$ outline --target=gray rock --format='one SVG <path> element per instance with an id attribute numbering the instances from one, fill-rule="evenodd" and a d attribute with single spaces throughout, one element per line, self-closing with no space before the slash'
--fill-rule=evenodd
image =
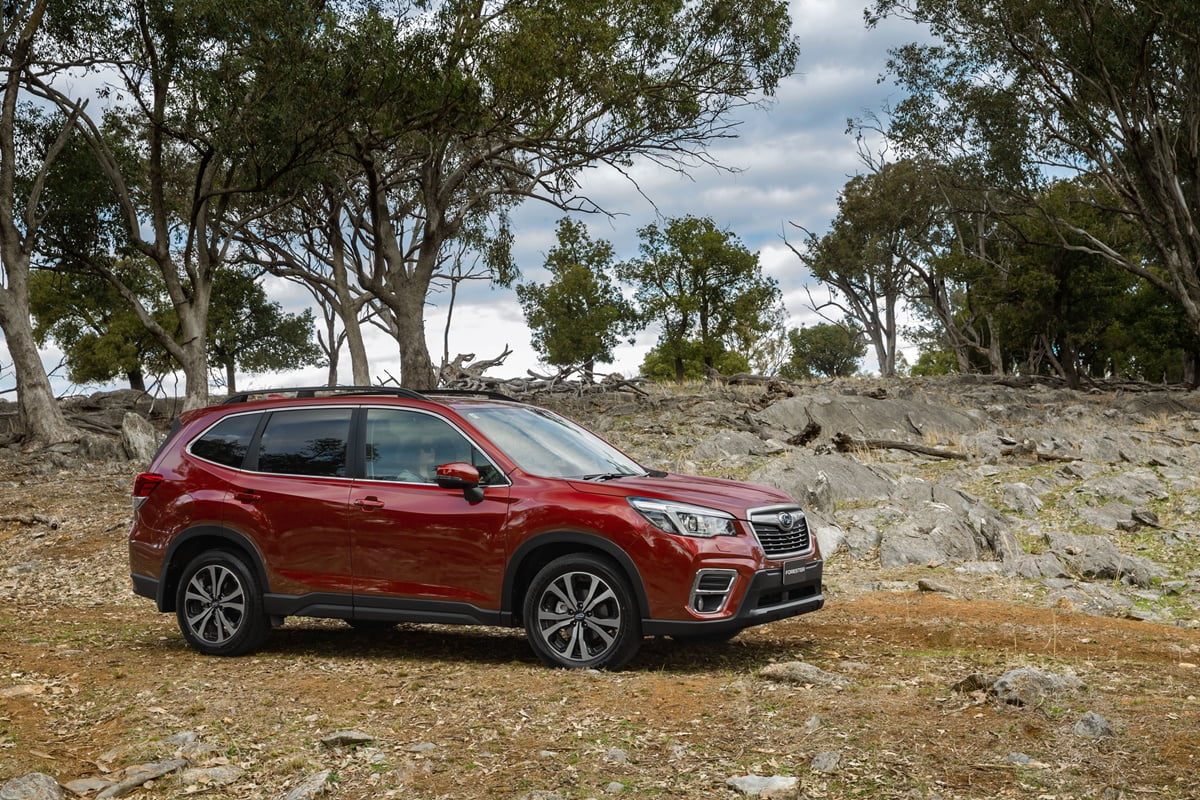
<path id="1" fill-rule="evenodd" d="M 1149 586 L 1154 578 L 1161 578 L 1167 575 L 1165 570 L 1146 558 L 1123 554 L 1110 538 L 1103 536 L 1089 536 L 1053 532 L 1046 534 L 1045 539 L 1053 553 L 1073 572 L 1084 577 L 1103 580 L 1122 580 L 1141 587 Z"/>
<path id="2" fill-rule="evenodd" d="M 436 744 L 429 742 L 422 742 L 413 745 L 407 748 L 408 752 L 415 753 L 430 752 L 439 748 Z"/>
<path id="3" fill-rule="evenodd" d="M 760 670 L 759 675 L 766 679 L 780 682 L 807 685 L 821 685 L 846 686 L 850 683 L 840 676 L 823 670 L 805 662 L 788 662 L 769 665 Z"/>
<path id="4" fill-rule="evenodd" d="M 284 800 L 311 800 L 330 791 L 329 782 L 332 772 L 331 770 L 323 770 L 304 779 L 302 783 L 292 789 L 285 795 Z"/>
<path id="5" fill-rule="evenodd" d="M 547 790 L 533 790 L 520 796 L 519 800 L 565 800 L 562 796 L 555 792 Z"/>
<path id="6" fill-rule="evenodd" d="M 847 542 L 847 534 L 841 527 L 823 514 L 807 512 L 806 516 L 810 530 L 815 537 L 822 555 L 827 558 L 840 551 Z"/>
<path id="7" fill-rule="evenodd" d="M 1035 705 L 1051 697 L 1085 688 L 1085 684 L 1075 676 L 1050 674 L 1033 668 L 1021 668 L 1007 671 L 993 684 L 992 692 L 1000 701 L 1015 705 Z"/>
<path id="8" fill-rule="evenodd" d="M 101 791 L 97 796 L 97 800 L 124 796 L 147 783 L 169 774 L 185 769 L 189 765 L 185 759 L 172 759 L 166 761 L 136 765 L 125 769 L 125 777 Z"/>
<path id="9" fill-rule="evenodd" d="M 1112 737 L 1114 732 L 1110 723 L 1102 716 L 1089 710 L 1077 721 L 1073 728 L 1075 734 L 1086 738 L 1099 739 Z"/>
<path id="10" fill-rule="evenodd" d="M 1101 500 L 1118 499 L 1130 505 L 1144 505 L 1150 501 L 1164 499 L 1169 496 L 1162 481 L 1151 469 L 1139 468 L 1118 474 L 1098 476 L 1088 480 L 1079 487 L 1079 491 L 1093 495 Z"/>
<path id="11" fill-rule="evenodd" d="M 814 772 L 829 773 L 836 772 L 840 766 L 841 759 L 841 755 L 840 751 L 824 751 L 815 755 L 810 764 L 810 769 Z"/>
<path id="12" fill-rule="evenodd" d="M 228 785 L 240 779 L 246 771 L 235 765 L 221 765 L 216 767 L 206 768 L 193 768 L 184 771 L 180 777 L 185 786 L 198 786 L 219 787 Z"/>
<path id="13" fill-rule="evenodd" d="M 782 399 L 761 412 L 760 416 L 765 424 L 785 430 L 790 434 L 798 434 L 811 425 L 819 426 L 820 432 L 814 442 L 828 443 L 836 433 L 842 432 L 866 438 L 892 439 L 923 438 L 926 433 L 944 435 L 975 433 L 987 426 L 987 416 L 978 410 L 965 411 L 942 405 L 932 405 L 913 399 L 878 399 L 869 397 L 823 393 Z"/>
<path id="14" fill-rule="evenodd" d="M 787 776 L 778 776 L 766 777 L 754 775 L 727 778 L 726 784 L 743 795 L 768 798 L 794 797 L 799 783 L 798 778 Z"/>
<path id="15" fill-rule="evenodd" d="M 85 778 L 67 782 L 64 786 L 67 790 L 76 795 L 81 796 L 87 796 L 99 793 L 113 784 L 113 781 L 99 778 Z"/>
<path id="16" fill-rule="evenodd" d="M 799 499 L 821 495 L 820 505 L 827 506 L 837 502 L 859 502 L 882 501 L 890 498 L 897 481 L 884 469 L 865 465 L 850 457 L 830 454 L 817 454 L 804 450 L 798 450 L 773 460 L 751 473 L 749 481 L 776 487 Z"/>
<path id="17" fill-rule="evenodd" d="M 983 550 L 975 530 L 965 516 L 947 505 L 928 502 L 912 509 L 908 518 L 884 531 L 879 550 L 880 563 L 885 569 L 914 564 L 940 564 L 979 560 Z"/>
<path id="18" fill-rule="evenodd" d="M 626 789 L 623 783 L 616 781 L 612 781 L 606 785 L 604 790 L 606 794 L 620 794 Z"/>
<path id="19" fill-rule="evenodd" d="M 8 781 L 0 787 L 0 800 L 63 800 L 65 794 L 63 789 L 55 778 L 44 773 L 30 773 Z"/>
<path id="20" fill-rule="evenodd" d="M 954 594 L 954 589 L 946 585 L 927 578 L 920 578 L 917 583 L 918 591 L 924 592 Z"/>
<path id="21" fill-rule="evenodd" d="M 370 744 L 375 741 L 375 737 L 366 733 L 354 730 L 345 730 L 332 733 L 322 738 L 321 743 L 327 747 L 356 746 Z"/>
<path id="22" fill-rule="evenodd" d="M 605 757 L 606 760 L 618 763 L 628 763 L 630 759 L 629 755 L 625 751 L 618 748 L 611 748 L 606 752 Z"/>
<path id="23" fill-rule="evenodd" d="M 700 443 L 691 451 L 691 458 L 698 460 L 720 460 L 733 456 L 744 456 L 748 455 L 759 456 L 775 455 L 786 450 L 786 446 L 778 442 L 765 441 L 760 437 L 745 431 L 735 431 L 725 430 Z"/>
<path id="24" fill-rule="evenodd" d="M 1002 491 L 1002 503 L 1019 515 L 1027 517 L 1035 516 L 1041 509 L 1043 505 L 1042 501 L 1031 487 L 1024 483 L 1007 484 Z"/>

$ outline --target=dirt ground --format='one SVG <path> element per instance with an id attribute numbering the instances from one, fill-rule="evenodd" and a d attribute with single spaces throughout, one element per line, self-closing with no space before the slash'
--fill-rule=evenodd
<path id="1" fill-rule="evenodd" d="M 235 659 L 204 658 L 186 647 L 173 620 L 130 592 L 125 547 L 132 470 L 112 467 L 48 476 L 9 468 L 0 483 L 0 782 L 39 770 L 62 782 L 117 775 L 123 766 L 175 756 L 171 736 L 191 730 L 210 747 L 199 766 L 238 766 L 241 777 L 224 786 L 166 776 L 136 791 L 135 797 L 282 797 L 310 774 L 329 769 L 331 796 L 349 798 L 520 798 L 541 790 L 565 798 L 603 797 L 722 798 L 736 796 L 726 779 L 747 774 L 797 776 L 797 798 L 1200 798 L 1200 631 L 1041 607 L 1034 586 L 1007 579 L 959 576 L 948 568 L 893 574 L 835 559 L 827 562 L 825 610 L 745 632 L 728 645 L 701 647 L 650 639 L 630 668 L 614 673 L 554 671 L 539 665 L 519 631 L 406 625 L 382 634 L 363 634 L 333 621 L 289 620 L 256 655 Z M 1003 705 L 983 693 L 952 688 L 973 673 L 997 675 L 1020 666 L 1076 676 L 1087 686 L 1036 707 Z M 841 686 L 781 684 L 758 675 L 763 666 L 802 660 L 845 679 Z M 1115 735 L 1096 740 L 1072 732 L 1087 710 L 1107 718 Z M 344 729 L 369 734 L 375 742 L 355 747 L 322 745 L 321 738 Z M 956 594 L 916 592 L 919 576 L 951 585 Z M 813 770 L 814 757 L 837 753 L 833 771 Z"/>

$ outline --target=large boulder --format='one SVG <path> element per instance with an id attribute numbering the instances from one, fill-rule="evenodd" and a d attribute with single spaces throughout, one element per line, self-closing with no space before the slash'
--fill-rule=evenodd
<path id="1" fill-rule="evenodd" d="M 794 436 L 809 431 L 810 443 L 830 443 L 835 433 L 846 433 L 856 437 L 901 440 L 920 440 L 928 436 L 953 436 L 977 432 L 991 426 L 985 412 L 974 410 L 964 410 L 945 405 L 934 405 L 913 399 L 874 398 L 860 395 L 843 395 L 827 393 L 787 398 L 774 403 L 759 414 L 764 423 Z"/>

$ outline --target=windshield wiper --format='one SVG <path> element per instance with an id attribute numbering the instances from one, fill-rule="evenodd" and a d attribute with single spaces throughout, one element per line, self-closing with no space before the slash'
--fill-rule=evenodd
<path id="1" fill-rule="evenodd" d="M 605 481 L 629 477 L 645 477 L 645 474 L 618 472 L 612 472 L 608 473 L 600 473 L 581 476 L 582 480 L 593 481 Z"/>

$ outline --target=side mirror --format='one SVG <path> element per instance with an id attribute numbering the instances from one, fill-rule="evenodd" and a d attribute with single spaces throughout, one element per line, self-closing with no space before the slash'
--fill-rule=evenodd
<path id="1" fill-rule="evenodd" d="M 442 488 L 461 489 L 465 499 L 471 503 L 481 502 L 484 498 L 484 491 L 480 484 L 480 475 L 477 469 L 473 466 L 464 462 L 453 462 L 436 467 L 436 484 Z"/>

